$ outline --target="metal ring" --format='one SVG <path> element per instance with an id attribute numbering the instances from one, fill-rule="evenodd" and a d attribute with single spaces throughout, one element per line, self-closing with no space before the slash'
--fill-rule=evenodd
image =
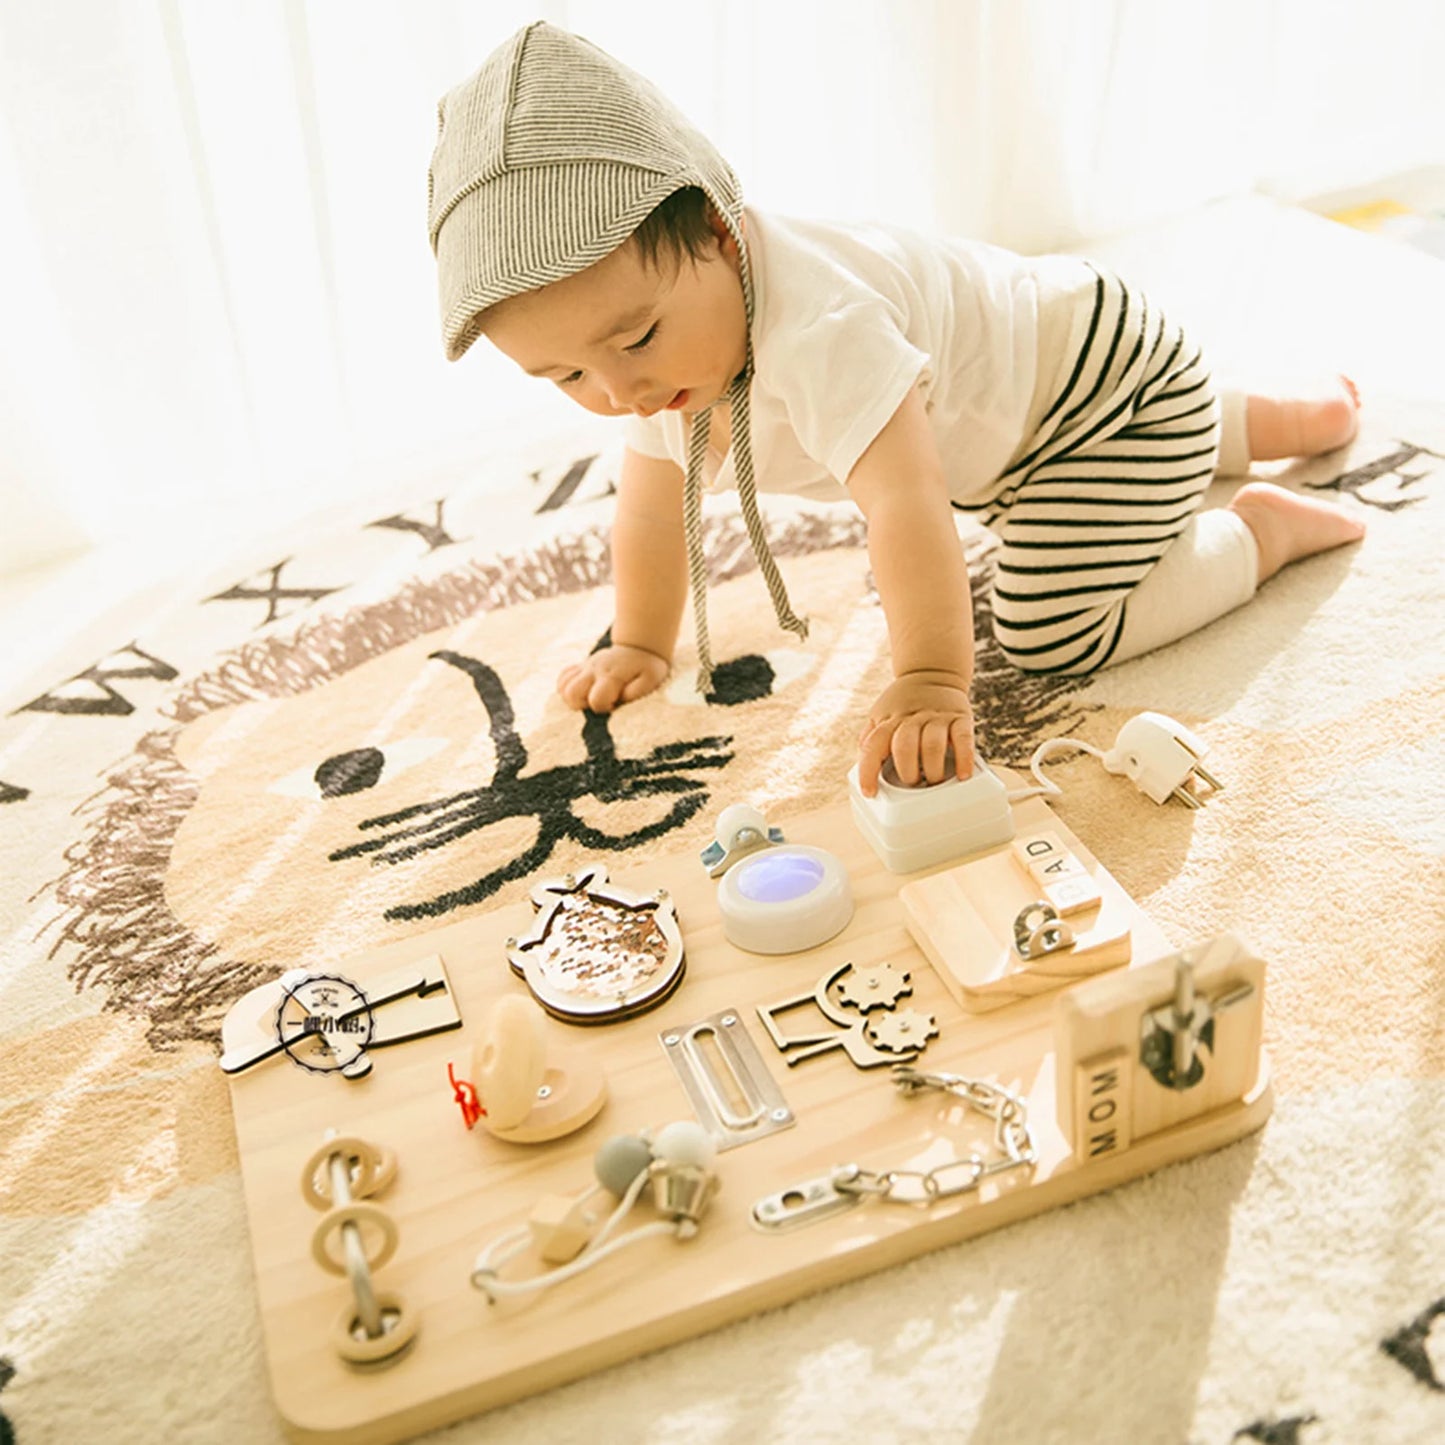
<path id="1" fill-rule="evenodd" d="M 1059 916 L 1055 908 L 1045 900 L 1036 900 L 1020 910 L 1015 919 L 1013 930 L 1016 950 L 1021 958 L 1028 960 L 1071 948 L 1075 941 L 1072 929 Z"/>

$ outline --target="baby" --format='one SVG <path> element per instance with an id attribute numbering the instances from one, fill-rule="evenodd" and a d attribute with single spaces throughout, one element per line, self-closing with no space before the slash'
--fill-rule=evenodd
<path id="1" fill-rule="evenodd" d="M 700 490 L 734 487 L 781 625 L 805 636 L 766 544 L 756 487 L 851 500 L 866 517 L 869 555 L 888 630 L 894 679 L 873 705 L 859 735 L 859 784 L 870 795 L 889 756 L 905 785 L 972 773 L 974 636 L 968 575 L 953 512 L 968 512 L 999 534 L 992 623 L 1003 654 L 1022 670 L 1086 673 L 1180 638 L 1250 599 L 1261 582 L 1292 561 L 1360 538 L 1364 527 L 1330 505 L 1259 481 L 1243 486 L 1226 509 L 1198 509 L 1212 476 L 1245 472 L 1251 460 L 1311 455 L 1345 445 L 1356 432 L 1358 399 L 1348 379 L 1319 397 L 1283 398 L 1216 393 L 1198 347 L 1144 297 L 1109 273 L 1073 256 L 1025 258 L 979 242 L 930 240 L 898 230 L 790 221 L 743 206 L 736 178 L 714 148 L 649 83 L 582 39 L 540 21 L 516 34 L 442 102 L 428 198 L 448 358 L 458 359 L 480 334 L 530 374 L 549 380 L 590 411 L 629 418 L 612 539 L 617 607 L 609 644 L 562 671 L 557 689 L 570 706 L 604 712 L 648 694 L 667 678 L 689 590 L 692 595 L 702 692 L 711 682 Z"/>

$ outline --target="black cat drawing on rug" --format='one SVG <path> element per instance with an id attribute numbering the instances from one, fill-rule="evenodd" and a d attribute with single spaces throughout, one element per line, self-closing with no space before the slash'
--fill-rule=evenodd
<path id="1" fill-rule="evenodd" d="M 399 864 L 428 851 L 447 846 L 477 830 L 506 819 L 535 816 L 540 832 L 532 846 L 468 884 L 426 901 L 397 904 L 385 910 L 389 921 L 438 915 L 488 899 L 506 882 L 527 876 L 545 864 L 559 841 L 568 839 L 595 851 L 623 852 L 684 826 L 709 799 L 706 781 L 694 773 L 720 770 L 732 760 L 731 737 L 718 734 L 655 746 L 639 758 L 618 757 L 605 714 L 581 713 L 585 761 L 546 768 L 524 777 L 529 752 L 516 729 L 512 703 L 499 675 L 486 663 L 450 650 L 430 655 L 469 675 L 488 716 L 497 761 L 491 782 L 361 821 L 360 830 L 381 830 L 378 835 L 329 854 L 331 862 L 369 856 L 376 863 Z M 676 795 L 667 815 L 633 831 L 613 835 L 599 831 L 577 815 L 573 804 L 589 796 L 609 804 L 631 798 Z"/>

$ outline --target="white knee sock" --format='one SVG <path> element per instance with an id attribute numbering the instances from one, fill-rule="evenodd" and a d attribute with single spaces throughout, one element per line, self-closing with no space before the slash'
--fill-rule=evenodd
<path id="1" fill-rule="evenodd" d="M 1226 477 L 1241 476 L 1248 471 L 1251 459 L 1248 444 L 1247 421 L 1247 396 L 1243 392 L 1222 390 L 1218 393 L 1221 418 L 1219 455 L 1215 471 L 1215 475 Z"/>
<path id="2" fill-rule="evenodd" d="M 1235 512 L 1220 508 L 1199 512 L 1129 596 L 1120 641 L 1109 661 L 1111 665 L 1142 654 L 1191 633 L 1252 598 L 1258 585 L 1258 547 L 1251 529 Z"/>

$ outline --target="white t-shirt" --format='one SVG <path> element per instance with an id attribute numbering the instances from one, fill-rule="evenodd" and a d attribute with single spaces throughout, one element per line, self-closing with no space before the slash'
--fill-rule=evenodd
<path id="1" fill-rule="evenodd" d="M 953 500 L 972 505 L 982 503 L 1025 443 L 1052 394 L 1071 337 L 1092 299 L 1095 273 L 1072 257 L 1026 258 L 981 242 L 929 238 L 902 230 L 785 219 L 747 209 L 746 232 L 754 286 L 754 374 L 750 398 L 754 469 L 758 488 L 837 500 L 847 496 L 843 481 L 915 384 L 921 388 Z M 626 441 L 636 452 L 686 465 L 688 422 L 679 411 L 629 419 Z M 703 476 L 711 490 L 723 490 L 736 485 L 731 455 L 711 458 Z"/>

